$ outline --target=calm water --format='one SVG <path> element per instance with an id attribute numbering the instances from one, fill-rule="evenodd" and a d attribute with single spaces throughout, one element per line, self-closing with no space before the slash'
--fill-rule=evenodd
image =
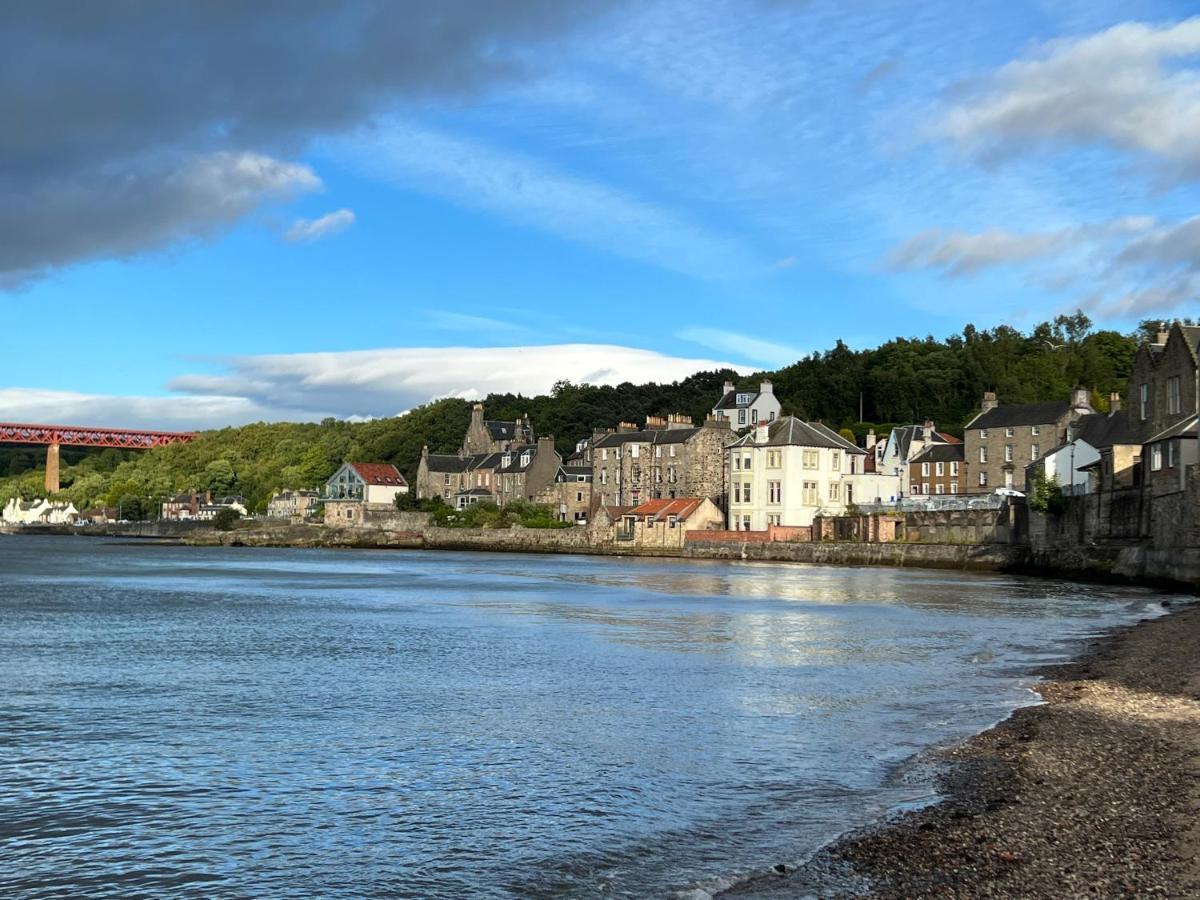
<path id="1" fill-rule="evenodd" d="M 976 732 L 1032 698 L 1023 669 L 1062 657 L 1080 638 L 1155 609 L 1156 595 L 1010 578 L 878 569 L 471 554 L 201 549 L 0 536 L 0 895 L 407 896 L 660 896 L 721 886 L 777 862 L 801 860 L 836 833 L 930 794 L 921 774 L 903 764 L 924 748 Z"/>

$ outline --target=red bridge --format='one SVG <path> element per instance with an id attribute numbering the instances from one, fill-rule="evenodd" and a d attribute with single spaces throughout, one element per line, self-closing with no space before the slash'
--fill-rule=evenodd
<path id="1" fill-rule="evenodd" d="M 196 436 L 191 433 L 34 424 L 0 423 L 0 444 L 29 444 L 48 446 L 45 484 L 48 494 L 59 491 L 59 455 L 61 445 L 124 449 L 147 449 L 174 443 L 187 443 Z"/>

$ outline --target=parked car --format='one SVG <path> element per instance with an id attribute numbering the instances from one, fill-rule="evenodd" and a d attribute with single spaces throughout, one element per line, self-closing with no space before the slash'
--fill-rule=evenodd
<path id="1" fill-rule="evenodd" d="M 1013 488 L 1005 487 L 995 488 L 994 494 L 1000 496 L 1015 498 L 1024 498 L 1025 494 Z"/>

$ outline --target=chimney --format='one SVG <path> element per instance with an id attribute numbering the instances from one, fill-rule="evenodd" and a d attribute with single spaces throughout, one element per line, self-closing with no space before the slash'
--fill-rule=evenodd
<path id="1" fill-rule="evenodd" d="M 877 442 L 877 437 L 873 428 L 868 430 L 866 437 L 865 449 L 869 451 L 874 448 Z"/>
<path id="2" fill-rule="evenodd" d="M 661 430 L 668 427 L 667 419 L 661 416 L 647 415 L 645 422 L 646 430 Z"/>
<path id="3" fill-rule="evenodd" d="M 429 452 L 427 444 L 423 444 L 421 456 L 422 460 L 428 460 Z"/>
<path id="4" fill-rule="evenodd" d="M 553 455 L 556 451 L 554 436 L 540 436 L 537 440 L 537 454 L 540 455 L 544 452 Z"/>
<path id="5" fill-rule="evenodd" d="M 733 381 L 725 380 L 723 388 L 723 395 L 727 394 L 734 391 L 735 387 Z"/>
<path id="6" fill-rule="evenodd" d="M 981 406 L 981 410 L 984 412 L 998 408 L 998 401 L 995 392 L 984 392 Z"/>
<path id="7" fill-rule="evenodd" d="M 720 416 L 716 417 L 709 415 L 704 419 L 703 427 L 710 427 L 715 428 L 732 429 L 732 421 L 726 417 Z"/>
<path id="8" fill-rule="evenodd" d="M 1162 346 L 1166 344 L 1169 334 L 1168 327 L 1165 322 L 1159 322 L 1159 329 L 1156 335 L 1155 345 Z"/>
<path id="9" fill-rule="evenodd" d="M 619 433 L 627 433 L 636 432 L 639 430 L 637 424 L 622 421 L 618 423 L 616 431 Z"/>
<path id="10" fill-rule="evenodd" d="M 929 443 L 932 441 L 934 429 L 934 423 L 931 419 L 926 419 L 923 424 L 922 431 L 922 438 L 925 443 Z"/>
<path id="11" fill-rule="evenodd" d="M 1109 398 L 1109 413 L 1115 413 L 1121 411 L 1121 401 L 1120 394 L 1116 392 L 1111 392 Z"/>
<path id="12" fill-rule="evenodd" d="M 756 425 L 755 432 L 755 443 L 760 444 L 765 444 L 769 438 L 769 423 L 765 421 L 761 421 Z"/>
<path id="13" fill-rule="evenodd" d="M 773 393 L 773 383 L 769 380 L 762 380 L 760 387 L 760 393 L 769 395 Z"/>
<path id="14" fill-rule="evenodd" d="M 680 413 L 673 413 L 668 416 L 666 426 L 668 430 L 674 430 L 694 427 L 694 422 L 691 417 Z"/>
<path id="15" fill-rule="evenodd" d="M 1087 388 L 1081 387 L 1077 387 L 1072 392 L 1071 401 L 1071 405 L 1074 410 L 1078 411 L 1093 412 L 1090 400 L 1090 392 Z"/>

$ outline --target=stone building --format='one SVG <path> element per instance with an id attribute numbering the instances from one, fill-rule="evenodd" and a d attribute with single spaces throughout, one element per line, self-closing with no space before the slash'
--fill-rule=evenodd
<path id="1" fill-rule="evenodd" d="M 471 419 L 464 437 L 462 448 L 463 455 L 470 456 L 485 453 L 502 452 L 534 444 L 534 434 L 527 415 L 523 415 L 514 421 L 488 420 L 484 419 L 483 404 L 475 403 L 472 409 Z"/>
<path id="2" fill-rule="evenodd" d="M 367 513 L 372 510 L 390 510 L 394 508 L 396 496 L 410 491 L 407 482 L 394 465 L 383 463 L 345 463 L 327 480 L 323 494 L 325 524 L 345 524 L 360 525 L 364 523 Z"/>
<path id="3" fill-rule="evenodd" d="M 314 490 L 285 490 L 274 493 L 267 504 L 267 515 L 271 518 L 285 519 L 297 521 L 302 521 L 310 517 L 320 501 L 319 492 Z"/>
<path id="4" fill-rule="evenodd" d="M 954 495 L 966 492 L 967 480 L 964 445 L 959 442 L 947 443 L 931 443 L 909 461 L 907 478 L 911 496 Z"/>
<path id="5" fill-rule="evenodd" d="M 592 467 L 584 465 L 571 465 L 564 461 L 553 481 L 541 490 L 534 499 L 535 503 L 547 505 L 551 508 L 558 520 L 583 525 L 588 523 L 592 494 Z"/>
<path id="6" fill-rule="evenodd" d="M 1129 411 L 1145 440 L 1149 440 L 1200 410 L 1197 401 L 1198 348 L 1200 344 L 1200 326 L 1185 326 L 1176 321 L 1168 328 L 1161 329 L 1153 342 L 1143 342 L 1136 352 L 1127 390 Z"/>
<path id="7" fill-rule="evenodd" d="M 517 445 L 504 450 L 467 455 L 462 451 L 458 454 L 430 454 L 425 447 L 418 467 L 417 482 L 418 497 L 423 499 L 439 495 L 446 504 L 459 508 L 481 502 L 493 502 L 501 505 L 517 500 L 533 501 L 544 488 L 553 483 L 562 463 L 561 455 L 555 450 L 553 437 L 542 437 L 533 445 Z"/>
<path id="8" fill-rule="evenodd" d="M 1090 392 L 1084 388 L 1076 388 L 1069 400 L 1002 406 L 993 392 L 984 393 L 980 412 L 965 427 L 965 464 L 970 472 L 967 493 L 991 493 L 999 487 L 1025 491 L 1025 471 L 1028 464 L 1040 458 L 1044 452 L 1068 442 L 1068 426 L 1078 419 L 1095 412 L 1090 401 Z"/>
<path id="9" fill-rule="evenodd" d="M 781 404 L 773 392 L 772 382 L 765 380 L 760 383 L 758 391 L 748 388 L 736 388 L 732 381 L 725 381 L 721 398 L 714 407 L 711 414 L 714 419 L 727 420 L 735 431 L 742 431 L 763 421 L 768 422 L 776 420 L 781 414 Z"/>
<path id="10" fill-rule="evenodd" d="M 622 422 L 615 431 L 596 433 L 586 449 L 591 458 L 593 505 L 637 505 L 648 500 L 699 497 L 722 503 L 726 488 L 724 449 L 737 438 L 727 419 L 707 419 L 703 426 L 695 427 L 690 417 L 674 414 L 667 417 L 647 417 L 645 428 Z"/>

